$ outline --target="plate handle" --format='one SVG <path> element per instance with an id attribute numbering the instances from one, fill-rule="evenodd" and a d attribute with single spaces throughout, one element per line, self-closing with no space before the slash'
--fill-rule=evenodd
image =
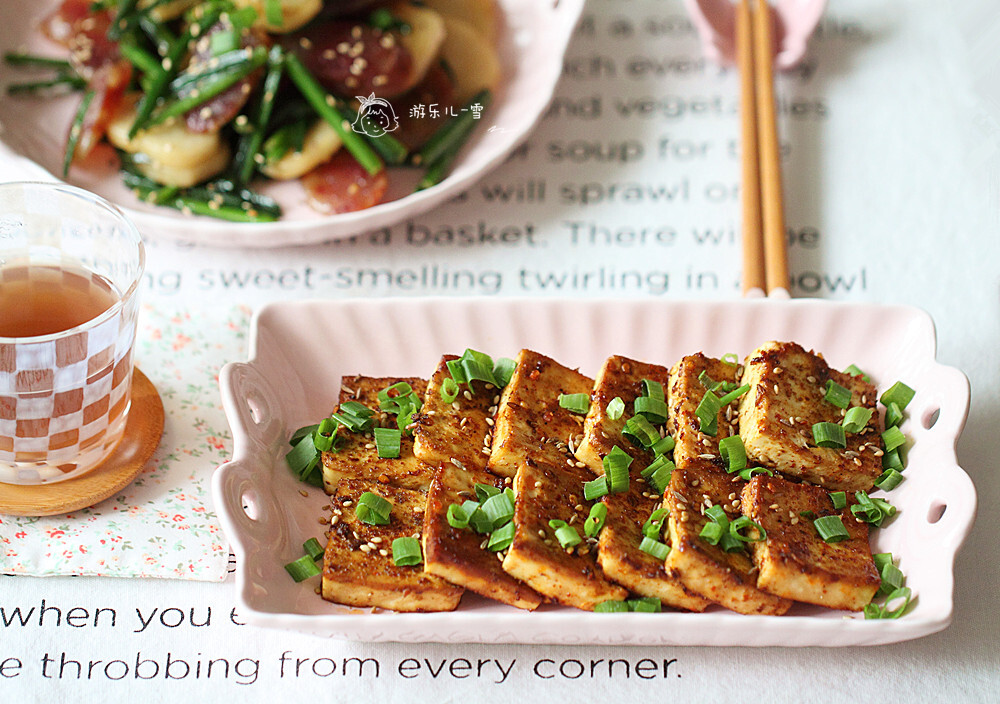
<path id="1" fill-rule="evenodd" d="M 234 454 L 237 458 L 247 456 L 247 452 L 258 452 L 273 445 L 284 434 L 284 424 L 281 419 L 280 404 L 276 394 L 266 378 L 250 363 L 231 363 L 224 366 L 220 373 L 220 385 L 224 409 L 233 434 Z"/>
<path id="2" fill-rule="evenodd" d="M 226 535 L 232 544 L 235 553 L 245 559 L 253 547 L 272 544 L 274 535 L 268 535 L 268 526 L 278 519 L 277 508 L 266 491 L 259 491 L 254 476 L 262 476 L 264 472 L 254 472 L 252 467 L 240 460 L 221 465 L 212 476 L 212 490 L 217 512 Z"/>

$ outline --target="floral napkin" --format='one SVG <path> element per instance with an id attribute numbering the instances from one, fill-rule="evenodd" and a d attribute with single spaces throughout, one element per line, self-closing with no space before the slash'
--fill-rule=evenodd
<path id="1" fill-rule="evenodd" d="M 140 314 L 136 353 L 137 365 L 158 389 L 165 410 L 165 429 L 161 444 L 136 481 L 116 495 L 92 507 L 53 517 L 27 518 L 0 515 L 0 573 L 43 576 L 74 575 L 219 580 L 225 579 L 229 557 L 228 545 L 211 502 L 210 479 L 213 470 L 230 456 L 231 438 L 219 395 L 218 374 L 224 363 L 245 359 L 250 309 L 241 307 L 218 311 L 177 312 L 145 304 Z"/>

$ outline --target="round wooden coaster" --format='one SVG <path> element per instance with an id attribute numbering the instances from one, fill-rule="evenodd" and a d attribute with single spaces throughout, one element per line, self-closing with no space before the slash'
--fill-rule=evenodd
<path id="1" fill-rule="evenodd" d="M 0 484 L 0 514 L 37 517 L 61 514 L 91 506 L 115 494 L 133 481 L 140 472 L 159 444 L 164 425 L 164 414 L 162 402 L 154 385 L 139 369 L 135 369 L 133 375 L 131 404 L 123 437 L 113 453 L 97 468 L 79 477 L 52 484 L 32 485 Z"/>

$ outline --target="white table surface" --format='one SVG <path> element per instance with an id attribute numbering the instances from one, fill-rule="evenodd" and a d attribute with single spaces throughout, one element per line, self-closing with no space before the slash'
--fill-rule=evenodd
<path id="1" fill-rule="evenodd" d="M 783 121 L 788 225 L 799 235 L 789 251 L 796 295 L 913 305 L 926 309 L 938 323 L 939 361 L 965 371 L 972 384 L 972 408 L 957 454 L 980 492 L 978 522 L 957 561 L 954 623 L 944 632 L 915 641 L 873 648 L 803 649 L 382 645 L 348 643 L 239 625 L 231 580 L 225 583 L 97 578 L 0 577 L 0 692 L 16 701 L 60 699 L 174 701 L 195 696 L 237 696 L 250 701 L 273 700 L 276 695 L 388 701 L 509 701 L 518 697 L 637 698 L 766 701 L 855 701 L 866 695 L 896 701 L 997 701 L 1000 697 L 996 602 L 1000 557 L 991 529 L 1000 495 L 995 469 L 1000 411 L 997 351 L 1000 347 L 1000 98 L 996 51 L 1000 22 L 990 2 L 964 3 L 960 11 L 939 0 L 833 0 L 802 72 L 779 80 L 779 94 L 790 108 Z M 382 295 L 551 295 L 537 277 L 595 271 L 640 271 L 641 286 L 611 289 L 565 284 L 562 295 L 725 298 L 737 295 L 738 243 L 698 244 L 694 231 L 734 228 L 740 213 L 730 191 L 738 181 L 738 161 L 726 150 L 737 134 L 734 76 L 702 64 L 678 0 L 589 0 L 552 113 L 530 140 L 526 158 L 516 158 L 481 182 L 489 187 L 537 178 L 546 181 L 546 201 L 496 205 L 476 187 L 467 198 L 392 229 L 390 244 L 369 240 L 263 253 L 222 251 L 150 241 L 146 301 L 161 310 L 260 305 L 277 299 Z M 343 284 L 344 277 L 265 286 L 269 273 L 323 271 L 353 276 L 365 267 L 414 268 L 434 266 L 475 273 L 470 290 L 400 289 Z M 586 184 L 662 184 L 689 194 L 665 204 L 621 202 L 583 205 L 566 201 Z M 489 226 L 515 226 L 534 233 L 514 245 L 427 245 L 418 233 L 482 220 Z M 630 103 L 645 96 L 703 113 L 626 114 Z M 592 226 L 618 231 L 617 245 L 573 243 Z M 585 142 L 612 148 L 613 162 L 568 155 Z M 223 281 L 261 271 L 266 274 L 239 287 Z M 630 233 L 646 229 L 646 243 L 629 244 Z"/>

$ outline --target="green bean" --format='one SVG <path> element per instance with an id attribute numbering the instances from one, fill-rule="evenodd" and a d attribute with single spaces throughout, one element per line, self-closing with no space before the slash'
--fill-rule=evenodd
<path id="1" fill-rule="evenodd" d="M 335 100 L 316 80 L 293 53 L 287 53 L 286 58 L 286 68 L 290 77 L 308 103 L 331 125 L 341 139 L 345 148 L 351 153 L 362 167 L 372 175 L 380 173 L 385 168 L 381 160 L 364 139 L 351 129 L 351 124 L 335 106 Z"/>
<path id="2" fill-rule="evenodd" d="M 238 183 L 245 184 L 249 182 L 256 166 L 255 158 L 261 148 L 265 131 L 271 118 L 276 95 L 284 69 L 284 57 L 280 47 L 276 45 L 268 55 L 268 71 L 264 79 L 252 126 L 249 132 L 241 135 L 237 148 L 233 171 Z"/>
<path id="3" fill-rule="evenodd" d="M 81 134 L 84 121 L 90 105 L 96 94 L 94 90 L 88 90 L 84 95 L 80 105 L 76 113 L 70 130 L 63 162 L 62 174 L 63 178 L 67 178 Z"/>

